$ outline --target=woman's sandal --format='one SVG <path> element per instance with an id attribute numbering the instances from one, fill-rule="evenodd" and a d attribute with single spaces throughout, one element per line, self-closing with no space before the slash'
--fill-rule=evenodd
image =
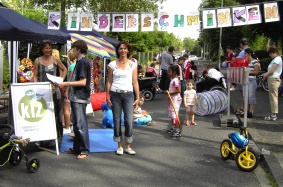
<path id="1" fill-rule="evenodd" d="M 91 155 L 84 153 L 82 153 L 78 155 L 77 158 L 78 160 L 82 160 L 87 158 Z"/>
<path id="2" fill-rule="evenodd" d="M 191 122 L 192 125 L 196 126 L 198 124 L 195 122 Z"/>

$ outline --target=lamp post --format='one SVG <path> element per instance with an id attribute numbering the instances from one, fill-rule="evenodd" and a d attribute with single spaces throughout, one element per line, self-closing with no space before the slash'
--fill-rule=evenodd
<path id="1" fill-rule="evenodd" d="M 219 45 L 219 68 L 220 70 L 221 58 L 221 52 L 222 48 L 221 44 L 222 38 L 222 26 L 220 29 Z M 221 2 L 221 8 L 223 8 L 223 0 Z"/>

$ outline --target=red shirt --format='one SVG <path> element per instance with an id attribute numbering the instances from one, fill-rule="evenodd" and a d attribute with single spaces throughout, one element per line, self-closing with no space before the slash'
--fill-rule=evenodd
<path id="1" fill-rule="evenodd" d="M 232 53 L 226 55 L 226 62 L 228 62 L 232 61 L 232 58 L 236 56 L 235 55 L 233 51 Z"/>

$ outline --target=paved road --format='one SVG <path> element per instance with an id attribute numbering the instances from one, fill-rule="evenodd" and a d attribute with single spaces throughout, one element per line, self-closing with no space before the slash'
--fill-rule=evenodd
<path id="1" fill-rule="evenodd" d="M 118 156 L 113 153 L 92 153 L 88 159 L 84 160 L 76 160 L 75 155 L 63 154 L 58 155 L 45 151 L 35 149 L 32 143 L 26 148 L 29 157 L 35 156 L 39 158 L 41 162 L 41 168 L 37 173 L 31 174 L 27 172 L 24 161 L 19 166 L 13 167 L 8 164 L 0 168 L 0 186 L 105 186 L 178 186 L 219 187 L 246 186 L 250 187 L 259 186 L 269 186 L 269 182 L 265 180 L 265 175 L 259 166 L 254 172 L 243 172 L 239 170 L 234 160 L 223 161 L 220 156 L 219 149 L 222 140 L 227 138 L 227 134 L 237 129 L 229 128 L 221 128 L 219 125 L 218 114 L 205 117 L 196 117 L 199 126 L 182 127 L 182 138 L 172 138 L 165 132 L 168 127 L 169 119 L 167 116 L 167 96 L 164 94 L 158 94 L 154 100 L 146 102 L 142 108 L 152 113 L 152 117 L 156 123 L 156 126 L 140 126 L 134 128 L 134 140 L 132 147 L 137 151 L 137 155 L 133 156 L 126 155 Z M 103 115 L 101 111 L 95 111 L 95 117 L 88 116 L 90 128 L 100 128 Z M 184 121 L 185 108 L 181 108 L 180 113 L 180 120 Z"/>

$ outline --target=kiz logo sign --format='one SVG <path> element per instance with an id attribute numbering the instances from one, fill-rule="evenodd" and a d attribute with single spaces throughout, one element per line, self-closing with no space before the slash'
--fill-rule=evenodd
<path id="1" fill-rule="evenodd" d="M 42 95 L 35 92 L 34 90 L 30 89 L 25 92 L 25 96 L 21 98 L 21 99 L 18 106 L 18 111 L 22 118 L 29 122 L 37 122 L 43 119 L 46 113 L 47 106 L 46 102 L 43 97 L 43 93 Z"/>

